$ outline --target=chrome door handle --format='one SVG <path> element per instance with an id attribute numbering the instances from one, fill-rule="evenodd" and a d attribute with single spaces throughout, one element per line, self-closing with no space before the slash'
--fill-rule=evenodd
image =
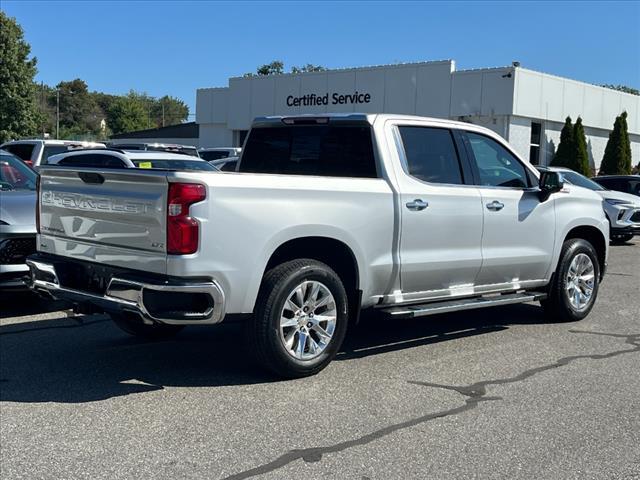
<path id="1" fill-rule="evenodd" d="M 504 208 L 504 204 L 496 200 L 492 201 L 494 202 L 489 203 L 486 205 L 487 209 L 494 211 L 498 211 Z"/>
<path id="2" fill-rule="evenodd" d="M 424 201 L 420 199 L 415 199 L 414 201 L 406 203 L 406 207 L 410 210 L 415 211 L 420 211 L 426 209 L 428 206 L 428 202 Z"/>

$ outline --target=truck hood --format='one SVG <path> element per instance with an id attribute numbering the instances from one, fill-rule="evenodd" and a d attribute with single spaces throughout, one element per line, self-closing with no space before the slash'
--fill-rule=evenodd
<path id="1" fill-rule="evenodd" d="M 608 199 L 619 200 L 624 201 L 629 204 L 636 206 L 640 206 L 640 197 L 626 193 L 617 191 L 609 190 L 605 190 L 603 191 L 597 191 L 605 200 Z"/>
<path id="2" fill-rule="evenodd" d="M 0 220 L 12 226 L 18 225 L 27 226 L 32 226 L 35 232 L 35 225 L 36 191 L 16 190 L 14 191 L 0 191 Z"/>

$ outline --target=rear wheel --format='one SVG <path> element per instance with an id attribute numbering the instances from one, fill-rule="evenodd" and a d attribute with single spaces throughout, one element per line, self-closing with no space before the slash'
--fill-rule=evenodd
<path id="1" fill-rule="evenodd" d="M 177 325 L 171 325 L 155 323 L 151 324 L 144 323 L 140 317 L 134 314 L 121 313 L 119 314 L 111 314 L 110 317 L 119 328 L 128 334 L 134 336 L 147 339 L 163 339 L 170 338 L 176 335 L 185 326 Z"/>
<path id="2" fill-rule="evenodd" d="M 280 376 L 288 378 L 297 378 L 315 374 L 327 366 L 338 352 L 346 332 L 348 317 L 348 305 L 347 294 L 339 276 L 326 264 L 310 259 L 300 259 L 287 262 L 272 269 L 266 274 L 261 287 L 252 321 L 247 324 L 249 342 L 260 364 Z"/>
<path id="3" fill-rule="evenodd" d="M 592 245 L 584 239 L 570 239 L 565 242 L 562 249 L 558 266 L 552 282 L 549 287 L 548 298 L 541 302 L 547 314 L 554 320 L 567 321 L 576 321 L 585 318 L 593 307 L 598 293 L 600 274 L 597 255 Z"/>

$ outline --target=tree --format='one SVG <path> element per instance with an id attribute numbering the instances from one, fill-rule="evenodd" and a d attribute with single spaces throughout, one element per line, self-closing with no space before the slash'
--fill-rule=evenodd
<path id="1" fill-rule="evenodd" d="M 623 85 L 604 84 L 600 86 L 607 88 L 615 90 L 634 95 L 640 95 L 640 90 L 630 87 Z"/>
<path id="2" fill-rule="evenodd" d="M 59 110 L 60 114 L 59 118 L 61 134 L 60 138 L 69 138 L 75 136 L 89 134 L 97 135 L 100 131 L 100 122 L 105 118 L 105 114 L 99 106 L 94 96 L 89 92 L 87 84 L 82 79 L 73 79 L 75 80 L 61 82 L 56 86 L 59 97 Z"/>
<path id="3" fill-rule="evenodd" d="M 263 65 L 257 68 L 257 74 L 261 76 L 280 74 L 284 73 L 284 62 L 276 60 L 268 64 Z"/>
<path id="4" fill-rule="evenodd" d="M 188 119 L 189 111 L 188 107 L 182 100 L 166 95 L 156 100 L 154 98 L 151 109 L 151 117 L 155 127 L 159 127 L 176 124 L 180 123 Z"/>
<path id="5" fill-rule="evenodd" d="M 573 145 L 574 140 L 573 127 L 571 117 L 567 117 L 560 136 L 560 141 L 555 155 L 551 163 L 551 166 L 555 166 L 571 168 L 570 166 L 572 162 L 571 158 L 575 149 Z"/>
<path id="6" fill-rule="evenodd" d="M 37 72 L 36 65 L 38 60 L 34 57 L 29 59 L 31 50 L 30 46 L 24 39 L 23 30 L 15 20 L 0 10 L 0 143 L 11 139 L 34 135 L 37 131 L 40 118 L 35 100 L 36 96 L 34 77 Z"/>
<path id="7" fill-rule="evenodd" d="M 119 96 L 112 102 L 107 113 L 107 124 L 113 133 L 116 134 L 145 129 L 149 127 L 149 106 L 145 104 L 144 97 L 131 90 L 126 96 Z"/>
<path id="8" fill-rule="evenodd" d="M 631 171 L 631 153 L 626 120 L 626 112 L 616 117 L 613 129 L 609 136 L 600 168 L 599 174 L 604 175 L 629 174 Z"/>
<path id="9" fill-rule="evenodd" d="M 579 116 L 573 129 L 573 144 L 574 152 L 572 156 L 573 166 L 568 166 L 573 170 L 586 176 L 591 176 L 587 146 L 586 137 L 581 117 Z"/>
<path id="10" fill-rule="evenodd" d="M 291 69 L 291 73 L 298 74 L 296 73 L 318 72 L 326 71 L 328 69 L 327 68 L 323 66 L 310 64 L 306 64 L 306 65 L 299 67 L 293 66 Z"/>

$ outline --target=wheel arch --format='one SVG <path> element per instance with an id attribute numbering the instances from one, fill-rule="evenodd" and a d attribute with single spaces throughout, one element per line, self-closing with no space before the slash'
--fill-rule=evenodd
<path id="1" fill-rule="evenodd" d="M 597 253 L 600 272 L 600 280 L 604 275 L 606 270 L 607 250 L 607 239 L 600 229 L 594 226 L 586 225 L 581 225 L 573 228 L 567 233 L 563 241 L 563 243 L 571 239 L 582 239 L 588 241 L 593 246 Z"/>

